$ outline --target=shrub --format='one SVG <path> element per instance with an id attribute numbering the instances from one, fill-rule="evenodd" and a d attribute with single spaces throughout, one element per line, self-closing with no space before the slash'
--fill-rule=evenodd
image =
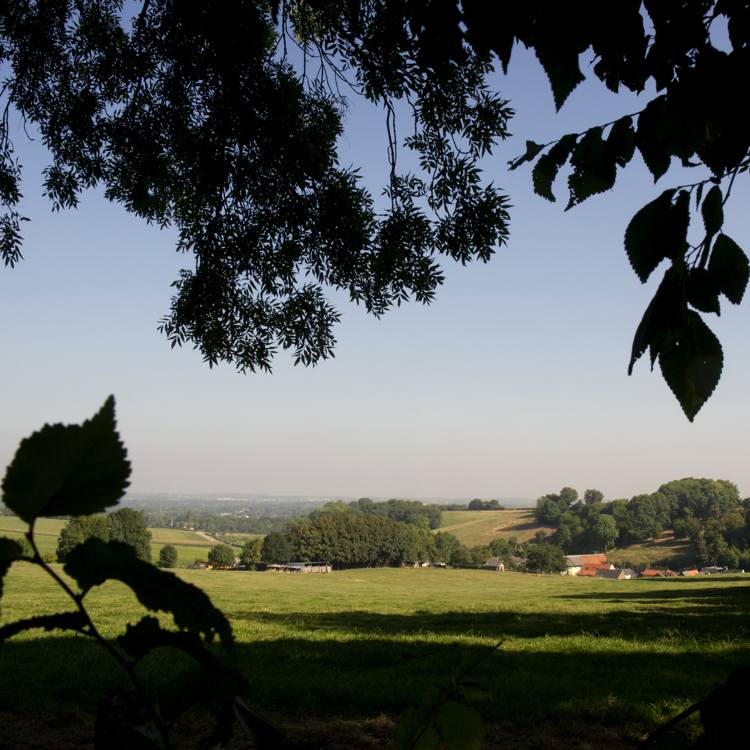
<path id="1" fill-rule="evenodd" d="M 158 562 L 158 567 L 163 568 L 172 568 L 176 567 L 178 559 L 178 553 L 176 547 L 171 544 L 167 544 L 160 550 Z"/>

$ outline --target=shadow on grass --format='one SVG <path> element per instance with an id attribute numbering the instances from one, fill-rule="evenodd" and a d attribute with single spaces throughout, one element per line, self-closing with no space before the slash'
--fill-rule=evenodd
<path id="1" fill-rule="evenodd" d="M 633 594 L 592 594 L 591 598 L 608 601 L 613 606 L 601 607 L 598 611 L 574 614 L 552 608 L 524 612 L 514 609 L 504 612 L 500 601 L 495 612 L 446 612 L 438 614 L 418 611 L 409 615 L 385 614 L 362 611 L 307 613 L 271 613 L 237 609 L 227 614 L 233 622 L 275 628 L 287 634 L 322 631 L 340 635 L 426 637 L 463 637 L 486 638 L 498 641 L 507 638 L 537 639 L 558 636 L 563 637 L 596 635 L 646 643 L 676 636 L 684 640 L 683 648 L 700 643 L 742 639 L 750 642 L 750 590 L 732 589 L 710 594 L 704 591 L 696 592 L 697 596 L 669 596 L 670 592 L 641 591 Z"/>
<path id="2" fill-rule="evenodd" d="M 750 664 L 750 648 L 666 653 L 611 649 L 600 639 L 592 638 L 590 649 L 583 651 L 496 651 L 471 676 L 490 690 L 495 699 L 478 707 L 487 720 L 517 724 L 546 723 L 572 724 L 577 721 L 600 726 L 649 728 L 692 703 L 737 666 Z M 409 641 L 381 637 L 341 640 L 284 637 L 240 644 L 235 663 L 251 681 L 249 704 L 267 715 L 282 714 L 294 717 L 375 717 L 383 713 L 396 717 L 409 705 L 418 702 L 427 688 L 437 682 L 445 683 L 469 647 L 464 643 L 417 639 Z M 93 713 L 97 698 L 115 685 L 128 685 L 118 668 L 101 649 L 79 638 L 45 637 L 42 650 L 34 641 L 9 641 L 0 653 L 0 706 L 62 717 L 74 715 L 73 708 Z M 159 685 L 181 674 L 188 662 L 175 651 L 164 650 L 149 657 L 140 668 L 145 685 L 158 692 Z"/>

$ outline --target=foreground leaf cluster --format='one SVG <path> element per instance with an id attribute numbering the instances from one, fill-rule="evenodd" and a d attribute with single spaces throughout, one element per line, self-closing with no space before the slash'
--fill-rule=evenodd
<path id="1" fill-rule="evenodd" d="M 74 610 L 26 619 L 0 626 L 0 645 L 11 636 L 34 629 L 75 631 L 100 643 L 127 673 L 133 688 L 112 690 L 99 701 L 96 723 L 96 747 L 171 748 L 170 731 L 181 715 L 194 704 L 206 704 L 216 718 L 215 728 L 200 746 L 207 748 L 230 739 L 235 718 L 254 736 L 258 747 L 274 748 L 280 741 L 280 735 L 256 716 L 241 701 L 248 686 L 240 673 L 220 660 L 206 644 L 218 638 L 225 651 L 232 656 L 236 648 L 230 624 L 202 590 L 136 556 L 136 551 L 128 544 L 91 537 L 68 553 L 64 570 L 77 586 L 76 592 L 40 555 L 33 535 L 36 519 L 48 515 L 94 514 L 117 503 L 128 484 L 130 468 L 123 445 L 115 428 L 114 400 L 111 396 L 93 418 L 80 425 L 48 425 L 22 442 L 2 481 L 3 503 L 29 525 L 25 545 L 0 537 L 0 596 L 3 578 L 13 563 L 23 561 L 42 567 L 69 596 Z M 128 585 L 145 610 L 170 614 L 177 629 L 166 629 L 154 615 L 146 615 L 112 643 L 102 637 L 86 609 L 85 599 L 94 588 L 114 579 Z M 178 648 L 192 658 L 195 665 L 189 673 L 154 696 L 143 686 L 137 667 L 154 649 L 166 646 Z"/>

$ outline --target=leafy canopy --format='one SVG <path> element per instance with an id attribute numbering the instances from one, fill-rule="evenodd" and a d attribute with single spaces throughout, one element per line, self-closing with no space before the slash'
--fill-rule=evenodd
<path id="1" fill-rule="evenodd" d="M 507 71 L 513 47 L 519 42 L 534 50 L 546 72 L 558 110 L 582 79 L 580 55 L 594 53 L 593 74 L 614 91 L 643 92 L 651 82 L 658 93 L 639 111 L 542 145 L 531 141 L 510 168 L 532 163 L 534 191 L 552 202 L 555 179 L 567 164 L 568 209 L 614 186 L 619 172 L 639 153 L 657 182 L 674 162 L 699 169 L 692 184 L 669 186 L 635 214 L 625 233 L 625 248 L 634 271 L 643 283 L 666 261 L 664 276 L 634 336 L 629 370 L 648 351 L 691 422 L 717 386 L 723 367 L 723 350 L 703 316 L 720 313 L 721 298 L 739 305 L 750 277 L 748 255 L 722 230 L 731 190 L 750 165 L 750 130 L 738 113 L 739 85 L 750 73 L 750 7 L 736 0 L 627 0 L 601 12 L 601 2 L 488 4 L 480 0 L 370 0 L 242 1 L 198 4 L 148 0 L 134 18 L 124 17 L 121 0 L 50 1 L 13 3 L 0 24 L 0 56 L 10 72 L 4 92 L 8 115 L 0 124 L 0 200 L 7 212 L 0 222 L 0 254 L 10 266 L 20 261 L 20 169 L 10 138 L 12 113 L 37 126 L 51 154 L 44 187 L 55 208 L 75 206 L 83 189 L 101 183 L 107 196 L 148 221 L 179 228 L 178 249 L 195 259 L 176 281 L 171 310 L 160 326 L 174 346 L 192 341 L 209 363 L 232 362 L 241 370 L 268 369 L 278 348 L 293 350 L 296 362 L 311 364 L 332 355 L 338 313 L 325 296 L 326 287 L 342 290 L 376 316 L 409 299 L 430 303 L 443 279 L 437 257 L 487 261 L 508 236 L 507 199 L 483 181 L 477 163 L 506 134 L 510 108 L 486 85 L 493 58 Z M 336 149 L 348 95 L 362 96 L 383 107 L 389 136 L 386 208 L 378 213 L 356 170 L 341 167 Z M 397 139 L 395 104 L 404 102 L 412 118 L 406 139 Z M 420 167 L 413 173 L 399 170 L 398 149 L 411 151 Z M 726 50 L 714 43 L 721 25 L 729 32 Z M 688 240 L 690 223 L 698 227 L 699 240 Z"/>

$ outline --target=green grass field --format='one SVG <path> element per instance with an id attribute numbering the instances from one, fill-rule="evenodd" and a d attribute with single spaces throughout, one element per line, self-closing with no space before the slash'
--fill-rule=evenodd
<path id="1" fill-rule="evenodd" d="M 592 737 L 602 730 L 633 748 L 642 732 L 693 703 L 736 665 L 750 663 L 750 587 L 743 577 L 730 578 L 614 581 L 463 570 L 411 569 L 365 569 L 315 575 L 180 570 L 177 575 L 203 588 L 230 619 L 240 647 L 237 662 L 252 682 L 249 703 L 269 717 L 302 719 L 395 717 L 436 681 L 446 680 L 467 649 L 503 642 L 503 646 L 480 667 L 474 678 L 492 691 L 495 700 L 480 707 L 491 726 Z M 93 710 L 98 697 L 122 677 L 94 643 L 56 633 L 39 632 L 12 638 L 0 652 L 0 704 L 28 714 L 41 710 L 59 718 Z M 7 575 L 1 623 L 56 610 L 65 601 L 39 570 L 17 563 Z M 134 598 L 121 584 L 109 584 L 91 593 L 90 610 L 108 638 L 114 637 L 143 614 Z M 143 667 L 146 681 L 153 685 L 178 671 L 181 662 L 169 654 L 152 657 Z M 0 744 L 12 741 L 13 720 L 0 729 Z"/>
<path id="2" fill-rule="evenodd" d="M 151 528 L 153 542 L 160 543 L 185 544 L 193 544 L 201 546 L 212 546 L 216 544 L 199 533 L 194 531 L 163 528 Z"/>
<path id="3" fill-rule="evenodd" d="M 486 546 L 494 539 L 515 536 L 520 542 L 535 538 L 534 535 L 540 528 L 550 535 L 556 530 L 550 527 L 539 526 L 532 509 L 514 509 L 503 511 L 444 511 L 440 530 L 454 534 L 461 543 L 470 547 L 479 546 Z"/>
<path id="4" fill-rule="evenodd" d="M 55 536 L 59 535 L 61 529 L 66 524 L 66 520 L 45 518 L 39 518 L 35 524 L 35 533 L 43 535 L 51 534 Z M 28 528 L 26 523 L 16 516 L 0 516 L 0 534 L 9 531 L 25 532 Z"/>

